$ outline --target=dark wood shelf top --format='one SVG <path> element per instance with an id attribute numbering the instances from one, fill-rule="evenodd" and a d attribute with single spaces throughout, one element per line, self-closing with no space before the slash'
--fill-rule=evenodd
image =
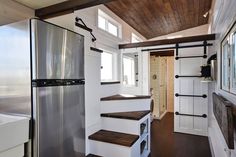
<path id="1" fill-rule="evenodd" d="M 111 81 L 109 82 L 101 82 L 101 85 L 107 85 L 116 84 L 120 84 L 120 81 Z"/>
<path id="2" fill-rule="evenodd" d="M 128 134 L 116 132 L 104 130 L 101 130 L 97 132 L 92 135 L 89 136 L 90 141 L 91 140 L 94 140 L 104 142 L 120 145 L 130 147 L 139 139 L 139 136 L 137 135 Z"/>
<path id="3" fill-rule="evenodd" d="M 101 157 L 103 156 L 92 155 L 94 154 L 90 154 L 85 157 Z"/>
<path id="4" fill-rule="evenodd" d="M 114 95 L 110 96 L 101 98 L 101 101 L 106 101 L 119 100 L 123 100 L 138 99 L 148 99 L 152 97 L 149 95 L 135 95 L 121 94 L 116 94 L 118 95 Z"/>
<path id="5" fill-rule="evenodd" d="M 139 120 L 146 116 L 146 115 L 150 113 L 150 111 L 148 110 L 144 111 L 140 111 L 126 112 L 121 112 L 111 113 L 107 113 L 101 114 L 101 117 L 108 117 L 115 118 L 124 119 L 135 120 Z"/>

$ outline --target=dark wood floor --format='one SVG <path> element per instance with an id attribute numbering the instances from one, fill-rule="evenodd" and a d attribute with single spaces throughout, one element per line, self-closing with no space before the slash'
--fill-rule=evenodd
<path id="1" fill-rule="evenodd" d="M 167 113 L 162 119 L 161 121 L 155 120 L 152 122 L 151 133 L 152 138 L 151 145 L 151 157 L 211 157 L 210 147 L 209 145 L 208 138 L 206 137 L 190 135 L 177 133 L 173 133 L 174 124 L 173 119 L 174 117 L 173 113 Z"/>

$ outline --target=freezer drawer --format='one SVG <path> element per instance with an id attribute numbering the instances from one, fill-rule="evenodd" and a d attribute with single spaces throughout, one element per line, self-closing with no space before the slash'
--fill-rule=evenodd
<path id="1" fill-rule="evenodd" d="M 35 19 L 31 19 L 31 25 L 32 47 L 32 57 L 33 75 L 33 79 L 84 79 L 84 37 L 78 34 L 55 25 L 39 20 Z"/>
<path id="2" fill-rule="evenodd" d="M 35 124 L 34 151 L 34 157 L 79 157 L 85 155 L 85 118 L 84 95 L 84 85 L 76 85 L 72 86 L 65 86 L 45 87 L 33 88 L 34 102 L 33 113 Z"/>

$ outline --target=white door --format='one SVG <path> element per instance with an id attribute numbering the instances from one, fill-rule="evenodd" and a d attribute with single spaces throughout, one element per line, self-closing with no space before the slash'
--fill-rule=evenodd
<path id="1" fill-rule="evenodd" d="M 175 110 L 174 123 L 174 131 L 176 132 L 207 136 L 208 117 L 199 117 L 203 115 L 207 115 L 208 111 L 208 99 L 203 97 L 181 96 L 175 96 L 174 105 Z M 200 77 L 180 77 L 175 79 L 175 94 L 188 95 L 207 95 L 208 91 L 208 84 L 201 82 L 202 78 Z M 196 75 L 200 76 L 200 70 L 201 70 L 200 66 L 206 64 L 207 59 L 201 58 L 183 58 L 181 59 L 175 60 L 175 75 Z M 194 48 L 189 48 L 179 49 L 179 57 L 188 56 L 198 56 L 204 54 L 204 47 L 196 47 Z M 197 43 L 191 43 L 192 45 Z"/>

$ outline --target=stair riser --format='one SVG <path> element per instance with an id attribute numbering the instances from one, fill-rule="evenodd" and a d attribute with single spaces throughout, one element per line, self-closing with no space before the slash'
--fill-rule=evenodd
<path id="1" fill-rule="evenodd" d="M 101 113 L 119 112 L 124 112 L 137 111 L 150 110 L 150 99 L 138 99 L 136 100 L 125 100 L 107 101 L 102 101 L 101 104 Z"/>
<path id="2" fill-rule="evenodd" d="M 92 154 L 101 155 L 99 156 L 108 157 L 138 157 L 139 155 L 140 149 L 138 145 L 140 143 L 136 142 L 132 147 L 127 147 L 113 144 L 102 142 L 91 140 L 89 140 L 91 151 Z"/>
<path id="3" fill-rule="evenodd" d="M 140 125 L 144 120 L 148 118 L 150 122 L 150 114 L 147 115 L 141 119 L 137 121 L 138 120 L 134 120 L 122 119 L 114 118 L 102 117 L 102 129 L 112 131 L 126 133 L 131 134 L 140 135 Z"/>

